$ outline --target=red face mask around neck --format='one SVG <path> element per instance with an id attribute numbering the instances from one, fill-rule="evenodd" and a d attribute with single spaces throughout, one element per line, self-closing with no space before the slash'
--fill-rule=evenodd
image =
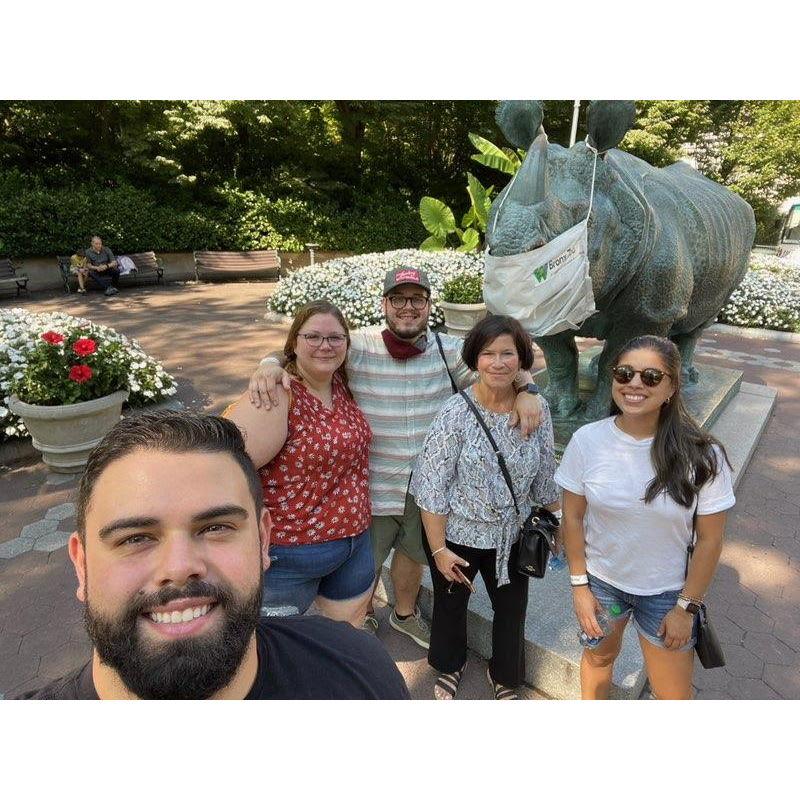
<path id="1" fill-rule="evenodd" d="M 425 352 L 427 345 L 427 341 L 424 335 L 420 336 L 414 343 L 401 339 L 388 329 L 384 329 L 381 333 L 384 342 L 392 358 L 399 360 L 405 360 L 419 355 Z"/>

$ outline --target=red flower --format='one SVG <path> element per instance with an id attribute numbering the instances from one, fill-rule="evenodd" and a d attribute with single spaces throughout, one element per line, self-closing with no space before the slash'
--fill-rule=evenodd
<path id="1" fill-rule="evenodd" d="M 92 339 L 88 338 L 83 338 L 76 340 L 72 347 L 74 353 L 82 357 L 93 354 L 97 348 L 96 342 Z"/>
<path id="2" fill-rule="evenodd" d="M 49 331 L 42 334 L 41 338 L 46 342 L 51 345 L 55 345 L 59 344 L 63 342 L 65 337 L 63 335 L 53 331 Z"/>
<path id="3" fill-rule="evenodd" d="M 89 366 L 83 365 L 77 365 L 70 368 L 69 375 L 69 379 L 78 383 L 84 383 L 92 378 L 93 372 Z"/>

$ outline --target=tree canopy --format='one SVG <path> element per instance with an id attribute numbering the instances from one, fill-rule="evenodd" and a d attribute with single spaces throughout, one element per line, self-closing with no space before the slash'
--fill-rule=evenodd
<path id="1" fill-rule="evenodd" d="M 450 203 L 461 202 L 468 169 L 486 184 L 502 185 L 505 178 L 471 160 L 470 132 L 505 146 L 494 120 L 495 101 L 240 101 L 160 101 L 110 100 L 106 101 L 0 101 L 0 194 L 35 189 L 39 192 L 121 190 L 133 192 L 159 206 L 201 215 L 242 200 L 301 203 L 308 209 L 324 208 L 326 215 L 351 214 L 353 221 L 366 208 L 388 205 L 407 214 L 405 230 L 412 245 L 425 233 L 411 219 L 422 195 L 434 195 Z M 793 101 L 659 101 L 637 101 L 637 121 L 620 146 L 658 166 L 689 157 L 703 173 L 741 193 L 756 209 L 761 239 L 772 233 L 773 208 L 784 197 L 800 193 L 800 103 Z M 573 101 L 545 101 L 544 123 L 551 140 L 568 145 Z M 10 234 L 0 213 L 0 239 L 9 240 Z M 584 101 L 580 135 L 585 121 Z"/>

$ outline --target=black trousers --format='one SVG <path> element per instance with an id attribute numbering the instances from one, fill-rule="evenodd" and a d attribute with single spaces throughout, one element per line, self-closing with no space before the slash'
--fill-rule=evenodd
<path id="1" fill-rule="evenodd" d="M 492 636 L 492 654 L 489 664 L 490 673 L 495 681 L 511 688 L 519 686 L 524 680 L 525 667 L 524 656 L 524 625 L 528 599 L 528 578 L 517 572 L 518 543 L 512 547 L 509 564 L 510 583 L 498 588 L 495 567 L 496 550 L 478 549 L 447 542 L 447 548 L 469 562 L 470 567 L 461 567 L 463 574 L 473 582 L 479 571 L 493 607 Z M 457 582 L 450 583 L 440 573 L 432 557 L 427 537 L 423 536 L 423 543 L 429 562 L 434 592 L 434 602 L 428 663 L 439 672 L 450 673 L 461 668 L 467 659 L 467 608 L 471 592 L 465 585 Z"/>
<path id="2" fill-rule="evenodd" d="M 119 283 L 120 273 L 118 267 L 115 267 L 99 272 L 90 269 L 88 273 L 88 280 L 103 289 L 107 289 L 112 285 L 116 287 Z"/>

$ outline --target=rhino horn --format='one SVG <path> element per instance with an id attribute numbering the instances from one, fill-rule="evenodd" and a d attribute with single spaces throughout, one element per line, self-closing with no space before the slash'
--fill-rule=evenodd
<path id="1" fill-rule="evenodd" d="M 546 135 L 543 131 L 536 138 L 531 146 L 529 156 L 533 156 L 535 160 L 534 199 L 535 204 L 545 199 L 545 190 L 548 140 Z"/>
<path id="2" fill-rule="evenodd" d="M 634 122 L 636 110 L 633 101 L 604 101 L 594 101 L 589 104 L 587 115 L 587 128 L 590 142 L 598 151 L 603 152 L 615 147 L 620 143 Z"/>
<path id="3" fill-rule="evenodd" d="M 528 149 L 540 133 L 543 119 L 543 107 L 539 101 L 521 101 L 503 101 L 498 104 L 495 115 L 496 122 L 506 138 L 514 147 Z"/>

